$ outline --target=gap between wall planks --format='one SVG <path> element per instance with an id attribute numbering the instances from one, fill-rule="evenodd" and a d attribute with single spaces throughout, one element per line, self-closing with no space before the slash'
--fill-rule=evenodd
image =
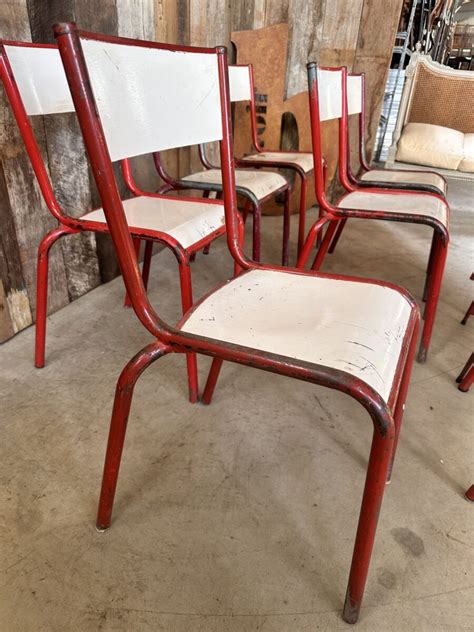
<path id="1" fill-rule="evenodd" d="M 288 22 L 290 30 L 286 84 L 287 98 L 306 89 L 306 61 L 315 59 L 324 64 L 345 63 L 356 71 L 366 70 L 368 77 L 367 137 L 369 149 L 373 146 L 402 0 L 355 0 L 349 3 L 345 0 L 146 0 L 11 0 L 0 3 L 0 37 L 27 40 L 51 41 L 51 23 L 74 18 L 81 28 L 128 36 L 199 45 L 229 44 L 231 31 L 253 29 Z M 36 249 L 41 238 L 55 224 L 43 205 L 3 95 L 0 99 L 0 214 L 2 230 L 0 240 L 0 342 L 32 323 L 34 318 L 35 296 Z M 81 235 L 56 243 L 51 256 L 49 307 L 53 311 L 118 273 L 112 250 L 103 236 Z M 40 117 L 35 123 L 58 196 L 72 212 L 80 214 L 98 202 L 83 155 L 80 138 L 75 122 L 68 121 L 65 131 L 51 120 L 46 125 Z M 166 155 L 167 166 L 173 174 L 184 175 L 197 166 L 195 154 L 186 148 Z M 158 185 L 149 162 L 139 158 L 134 164 L 138 181 L 153 189 Z M 73 163 L 76 168 L 73 174 L 66 167 Z"/>

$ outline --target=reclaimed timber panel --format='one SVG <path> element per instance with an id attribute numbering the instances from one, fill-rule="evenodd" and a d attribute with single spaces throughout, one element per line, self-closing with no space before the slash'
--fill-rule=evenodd
<path id="1" fill-rule="evenodd" d="M 364 0 L 353 68 L 354 72 L 365 72 L 367 101 L 366 112 L 366 142 L 368 157 L 370 159 L 374 147 L 377 128 L 380 117 L 384 93 L 398 24 L 404 0 L 392 0 L 388 2 L 381 2 L 377 0 Z"/>
<path id="2" fill-rule="evenodd" d="M 55 226 L 56 222 L 45 207 L 19 133 L 2 89 L 0 99 L 0 140 L 1 174 L 0 200 L 2 220 L 2 280 L 3 308 L 0 314 L 0 340 L 4 340 L 31 323 L 35 313 L 36 267 L 36 253 L 39 242 L 46 233 Z M 32 41 L 26 0 L 11 0 L 0 4 L 0 37 L 15 40 Z M 63 256 L 61 248 L 53 248 L 50 260 L 50 312 L 69 303 Z M 32 124 L 41 150 L 46 154 L 46 141 L 42 117 L 33 117 Z"/>

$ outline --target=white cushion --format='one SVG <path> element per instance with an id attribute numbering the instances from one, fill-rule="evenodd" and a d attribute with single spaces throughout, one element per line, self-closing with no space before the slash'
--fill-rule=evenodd
<path id="1" fill-rule="evenodd" d="M 355 376 L 375 389 L 387 403 L 389 398 L 412 309 L 407 299 L 396 290 L 370 282 L 337 280 L 314 274 L 303 274 L 291 271 L 251 270 L 230 281 L 199 303 L 180 327 L 183 331 L 290 358 L 334 368 Z"/>
<path id="2" fill-rule="evenodd" d="M 279 167 L 285 165 L 282 163 L 297 165 L 299 166 L 307 173 L 311 172 L 314 168 L 313 159 L 313 153 L 293 152 L 281 152 L 262 152 L 246 156 L 239 160 L 243 161 L 258 162 L 269 162 L 280 163 Z"/>
<path id="3" fill-rule="evenodd" d="M 384 183 L 403 184 L 407 185 L 414 184 L 421 184 L 434 186 L 444 195 L 446 194 L 447 186 L 445 179 L 437 173 L 428 171 L 418 171 L 373 169 L 364 173 L 361 177 L 361 181 L 376 183 L 382 187 Z"/>
<path id="4" fill-rule="evenodd" d="M 123 204 L 128 225 L 132 229 L 145 230 L 167 234 L 177 240 L 184 249 L 198 242 L 219 229 L 225 224 L 224 207 L 222 202 L 212 203 L 190 201 L 183 197 L 179 200 L 163 197 L 140 196 L 123 201 Z M 82 216 L 80 219 L 97 222 L 102 224 L 106 223 L 103 209 L 99 208 Z"/>
<path id="5" fill-rule="evenodd" d="M 413 164 L 419 164 L 448 169 L 456 170 L 464 157 L 464 134 L 456 130 L 441 126 L 421 123 L 408 123 L 403 130 L 398 145 L 396 160 Z"/>
<path id="6" fill-rule="evenodd" d="M 434 218 L 446 227 L 448 226 L 449 210 L 447 204 L 440 198 L 430 194 L 405 192 L 390 193 L 380 192 L 373 192 L 366 189 L 347 194 L 339 200 L 337 206 L 341 208 L 351 209 L 365 211 L 384 211 L 394 213 L 408 213 L 414 215 L 421 215 Z"/>
<path id="7" fill-rule="evenodd" d="M 239 169 L 235 171 L 236 186 L 247 189 L 256 196 L 259 201 L 285 187 L 289 182 L 280 174 L 276 172 L 250 169 Z M 214 184 L 222 185 L 222 173 L 220 169 L 209 169 L 181 178 L 185 181 L 211 185 Z"/>
<path id="8" fill-rule="evenodd" d="M 460 164 L 458 168 L 461 171 L 474 173 L 474 133 L 464 134 L 464 157 Z"/>

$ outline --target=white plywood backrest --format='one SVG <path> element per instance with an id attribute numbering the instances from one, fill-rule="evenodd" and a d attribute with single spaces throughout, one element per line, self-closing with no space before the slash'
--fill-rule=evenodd
<path id="1" fill-rule="evenodd" d="M 222 140 L 221 108 L 217 54 L 209 53 L 174 51 L 151 47 L 120 44 L 81 38 L 82 46 L 94 94 L 112 161 L 162 150 Z"/>
<path id="2" fill-rule="evenodd" d="M 347 75 L 347 88 L 348 110 L 349 115 L 362 113 L 362 75 Z"/>
<path id="3" fill-rule="evenodd" d="M 249 101 L 251 97 L 250 69 L 249 66 L 241 66 L 231 65 L 229 68 L 229 76 L 230 98 L 230 102 L 245 101 Z"/>
<path id="4" fill-rule="evenodd" d="M 43 115 L 68 112 L 74 112 L 74 106 L 58 49 L 54 48 L 5 45 L 5 50 L 26 111 L 28 115 Z"/>
<path id="5" fill-rule="evenodd" d="M 341 118 L 342 114 L 342 70 L 326 70 L 318 68 L 317 71 L 318 94 L 320 121 L 330 120 L 334 119 Z"/>

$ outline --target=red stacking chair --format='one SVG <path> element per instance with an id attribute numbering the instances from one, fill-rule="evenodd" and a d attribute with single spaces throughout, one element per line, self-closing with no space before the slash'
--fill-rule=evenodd
<path id="1" fill-rule="evenodd" d="M 420 363 L 425 361 L 429 347 L 447 254 L 449 238 L 449 206 L 442 196 L 427 192 L 373 188 L 358 188 L 350 182 L 347 175 L 348 153 L 347 131 L 348 113 L 347 83 L 346 82 L 347 72 L 345 68 L 318 68 L 314 62 L 308 65 L 310 88 L 310 111 L 314 157 L 316 174 L 316 193 L 321 213 L 345 221 L 350 218 L 382 220 L 426 225 L 433 229 L 433 237 L 425 286 L 426 296 L 426 305 L 424 313 L 424 323 L 418 356 Z M 321 121 L 339 119 L 339 171 L 341 182 L 348 192 L 334 204 L 329 203 L 325 193 L 323 171 L 323 158 L 321 146 Z M 333 220 L 327 230 L 312 266 L 312 270 L 319 270 L 333 238 L 338 222 Z M 298 267 L 304 266 L 309 258 L 310 251 L 308 247 L 312 243 L 311 234 L 298 261 Z"/>
<path id="2" fill-rule="evenodd" d="M 58 50 L 55 46 L 13 42 L 0 42 L 0 75 L 42 193 L 45 203 L 59 225 L 42 239 L 38 249 L 35 366 L 41 369 L 45 362 L 45 348 L 48 282 L 48 258 L 50 249 L 60 237 L 84 231 L 109 233 L 103 210 L 99 208 L 76 218 L 62 208 L 55 197 L 49 176 L 28 117 L 31 116 L 73 112 L 74 108 Z M 135 197 L 123 201 L 128 225 L 137 249 L 142 239 L 146 241 L 145 258 L 150 260 L 153 242 L 162 243 L 172 250 L 178 262 L 183 313 L 187 311 L 193 303 L 190 262 L 195 253 L 201 249 L 209 246 L 211 242 L 225 232 L 223 204 L 213 200 L 185 199 L 141 191 L 134 181 L 129 159 L 133 154 L 128 154 L 118 143 L 113 159 L 120 159 L 125 180 Z M 191 401 L 196 401 L 198 394 L 196 356 L 188 355 L 189 394 Z M 147 286 L 149 267 L 143 266 L 144 285 Z"/>
<path id="3" fill-rule="evenodd" d="M 263 148 L 258 141 L 257 110 L 256 97 L 254 88 L 253 65 L 240 66 L 239 79 L 240 92 L 248 97 L 239 100 L 249 100 L 249 111 L 252 140 L 252 145 L 255 152 L 235 161 L 238 167 L 271 167 L 293 171 L 300 178 L 301 184 L 299 206 L 298 252 L 299 255 L 305 239 L 305 216 L 306 212 L 308 179 L 313 172 L 313 157 L 311 152 L 277 150 Z M 232 95 L 232 73 L 231 75 L 231 97 Z"/>
<path id="4" fill-rule="evenodd" d="M 253 211 L 253 260 L 260 261 L 261 255 L 261 207 L 268 200 L 283 193 L 284 201 L 283 217 L 284 221 L 282 255 L 282 265 L 288 265 L 288 249 L 290 222 L 289 195 L 289 184 L 285 177 L 277 172 L 247 167 L 235 170 L 236 192 L 246 199 L 243 216 L 244 222 L 251 207 Z M 166 184 L 160 191 L 189 189 L 202 190 L 207 196 L 211 192 L 222 193 L 222 175 L 220 167 L 212 164 L 207 156 L 205 144 L 200 144 L 199 149 L 199 154 L 204 170 L 188 175 L 180 179 L 173 178 L 166 170 L 158 152 L 154 155 L 157 171 Z M 231 102 L 247 101 L 251 99 L 249 76 L 249 67 L 240 65 L 229 66 L 230 98 Z"/>
<path id="5" fill-rule="evenodd" d="M 395 189 L 403 189 L 411 191 L 424 191 L 447 197 L 447 183 L 444 177 L 434 171 L 407 169 L 379 169 L 371 168 L 366 157 L 365 142 L 366 130 L 365 126 L 366 116 L 365 105 L 366 99 L 365 74 L 348 73 L 347 78 L 348 116 L 358 115 L 358 132 L 357 137 L 359 165 L 359 173 L 354 174 L 351 165 L 348 151 L 347 172 L 348 178 L 355 186 L 364 188 L 369 187 Z"/>
<path id="6" fill-rule="evenodd" d="M 417 305 L 404 290 L 383 282 L 317 273 L 259 264 L 245 257 L 241 245 L 241 228 L 236 199 L 226 50 L 183 47 L 78 32 L 74 24 L 58 24 L 55 31 L 90 162 L 130 299 L 139 320 L 152 336 L 151 342 L 127 363 L 118 380 L 107 449 L 97 523 L 99 531 L 109 527 L 132 396 L 136 380 L 151 363 L 170 353 L 200 353 L 213 358 L 213 367 L 206 392 L 211 393 L 221 362 L 229 361 L 336 389 L 353 397 L 366 409 L 373 423 L 373 438 L 344 612 L 345 620 L 353 622 L 358 618 L 382 499 L 400 428 L 414 354 L 419 315 Z M 151 305 L 145 291 L 112 164 L 117 157 L 212 141 L 219 141 L 223 184 L 223 202 L 217 202 L 225 209 L 228 247 L 242 273 L 214 290 L 190 309 L 176 326 L 163 321 Z M 324 217 L 311 233 L 331 220 Z"/>
<path id="7" fill-rule="evenodd" d="M 375 169 L 370 167 L 366 158 L 365 141 L 365 127 L 366 115 L 365 106 L 366 94 L 364 73 L 357 74 L 349 73 L 347 77 L 348 123 L 351 116 L 357 115 L 358 121 L 358 129 L 357 138 L 359 163 L 358 168 L 358 173 L 355 174 L 352 168 L 349 147 L 349 123 L 347 127 L 347 137 L 348 147 L 347 156 L 346 179 L 357 188 L 378 188 L 413 191 L 430 192 L 441 196 L 446 200 L 448 186 L 444 177 L 434 171 L 425 170 L 385 169 Z M 347 220 L 341 220 L 338 226 L 328 252 L 333 254 Z M 426 287 L 422 300 L 426 300 Z"/>

